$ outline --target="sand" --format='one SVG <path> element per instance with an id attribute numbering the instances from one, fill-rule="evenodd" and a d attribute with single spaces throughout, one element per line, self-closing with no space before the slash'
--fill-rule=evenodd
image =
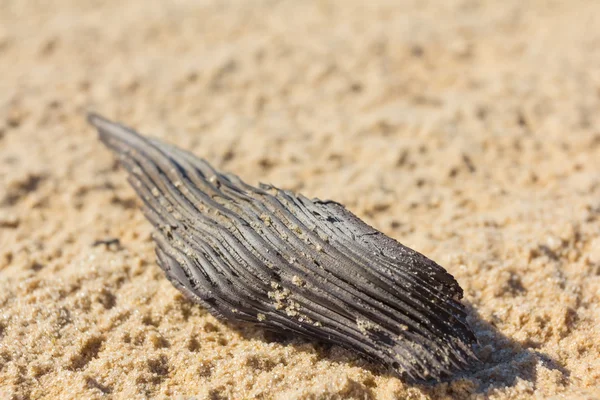
<path id="1" fill-rule="evenodd" d="M 190 398 L 207 399 L 277 399 L 600 398 L 600 36 L 600 1 L 368 1 L 171 1 L 100 1 L 56 0 L 50 5 L 39 1 L 0 1 L 0 399 Z M 93 110 L 191 151 L 254 184 L 263 181 L 313 197 L 335 199 L 380 230 L 439 262 L 459 280 L 480 345 L 481 366 L 453 382 L 430 386 L 408 385 L 350 351 L 220 323 L 201 307 L 188 302 L 167 281 L 155 261 L 151 230 L 124 173 L 85 121 L 85 111 Z M 120 243 L 93 245 L 95 241 L 116 238 Z"/>

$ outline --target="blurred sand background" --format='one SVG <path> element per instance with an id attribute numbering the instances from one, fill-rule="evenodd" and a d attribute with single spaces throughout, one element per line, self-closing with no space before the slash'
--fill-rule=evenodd
<path id="1" fill-rule="evenodd" d="M 22 1 L 0 0 L 0 399 L 190 398 L 207 399 L 275 399 L 582 398 L 600 398 L 600 1 L 585 1 L 289 1 Z M 476 371 L 434 387 L 407 385 L 351 352 L 335 347 L 274 337 L 253 329 L 237 330 L 212 318 L 203 308 L 189 303 L 170 285 L 155 262 L 150 226 L 116 162 L 84 120 L 89 109 L 185 148 L 255 185 L 259 180 L 315 197 L 336 199 L 377 228 L 439 262 L 457 278 L 465 292 L 483 363 Z M 120 238 L 120 244 L 91 246 L 98 239 Z"/>

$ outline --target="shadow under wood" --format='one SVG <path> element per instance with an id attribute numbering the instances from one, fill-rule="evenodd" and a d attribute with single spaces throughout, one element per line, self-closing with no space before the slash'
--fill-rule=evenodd
<path id="1" fill-rule="evenodd" d="M 537 369 L 540 365 L 547 369 L 559 371 L 566 385 L 571 373 L 549 356 L 541 352 L 531 349 L 501 333 L 493 324 L 483 319 L 471 304 L 466 304 L 470 324 L 476 335 L 479 344 L 475 346 L 475 352 L 480 361 L 472 366 L 471 370 L 467 371 L 441 383 L 415 383 L 404 380 L 405 385 L 418 389 L 424 394 L 432 398 L 446 398 L 450 396 L 464 397 L 489 393 L 497 389 L 513 387 L 520 381 L 528 382 L 532 390 L 536 389 Z M 343 363 L 363 368 L 378 376 L 397 377 L 384 366 L 373 362 L 361 355 L 350 350 L 343 349 L 331 344 L 311 341 L 294 335 L 268 331 L 252 326 L 242 326 L 224 323 L 238 332 L 246 339 L 260 340 L 267 343 L 274 342 L 293 347 L 301 352 L 315 352 L 319 360 L 326 359 L 334 362 Z M 373 391 L 374 383 L 366 385 L 356 382 L 355 393 L 366 399 L 372 399 L 376 396 Z"/>
<path id="2" fill-rule="evenodd" d="M 557 361 L 542 352 L 531 349 L 501 333 L 493 324 L 483 319 L 472 305 L 465 303 L 469 317 L 469 322 L 478 340 L 478 344 L 475 348 L 475 352 L 480 361 L 470 370 L 456 377 L 451 381 L 442 385 L 430 386 L 421 386 L 422 391 L 433 398 L 451 395 L 462 396 L 489 394 L 495 390 L 513 387 L 521 381 L 527 382 L 532 391 L 536 389 L 538 369 L 540 365 L 547 369 L 559 371 L 566 385 L 571 373 Z"/>

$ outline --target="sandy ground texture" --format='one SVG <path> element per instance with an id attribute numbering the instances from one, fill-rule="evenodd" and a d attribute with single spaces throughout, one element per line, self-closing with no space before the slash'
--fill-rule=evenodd
<path id="1" fill-rule="evenodd" d="M 0 399 L 188 398 L 209 399 L 298 399 L 577 398 L 600 398 L 600 3 L 596 1 L 314 1 L 101 1 L 57 0 L 53 2 L 0 0 Z M 261 331 L 222 324 L 200 307 L 187 302 L 164 277 L 155 260 L 150 226 L 138 209 L 139 204 L 122 171 L 85 121 L 85 110 L 94 110 L 194 152 L 223 170 L 236 173 L 250 183 L 267 182 L 311 196 L 335 199 L 377 228 L 439 262 L 455 276 L 465 290 L 470 319 L 479 340 L 481 364 L 473 373 L 436 386 L 410 386 L 352 353 L 336 347 L 270 336 Z M 93 245 L 96 240 L 118 238 L 120 243 Z"/>

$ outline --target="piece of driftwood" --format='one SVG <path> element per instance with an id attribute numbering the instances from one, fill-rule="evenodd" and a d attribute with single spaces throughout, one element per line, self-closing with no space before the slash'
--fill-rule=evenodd
<path id="1" fill-rule="evenodd" d="M 97 128 L 102 142 L 115 152 L 129 173 L 128 180 L 143 201 L 143 211 L 155 228 L 156 251 L 159 264 L 173 284 L 192 300 L 204 306 L 215 316 L 234 322 L 249 322 L 274 331 L 285 331 L 352 349 L 387 365 L 397 374 L 416 381 L 445 379 L 469 367 L 476 360 L 472 348 L 476 338 L 467 323 L 465 310 L 460 301 L 464 293 L 453 276 L 433 261 L 401 244 L 366 224 L 337 202 L 312 199 L 262 183 L 258 188 L 245 184 L 235 175 L 219 173 L 205 161 L 189 153 L 157 140 L 143 137 L 131 129 L 92 114 L 88 121 Z"/>

